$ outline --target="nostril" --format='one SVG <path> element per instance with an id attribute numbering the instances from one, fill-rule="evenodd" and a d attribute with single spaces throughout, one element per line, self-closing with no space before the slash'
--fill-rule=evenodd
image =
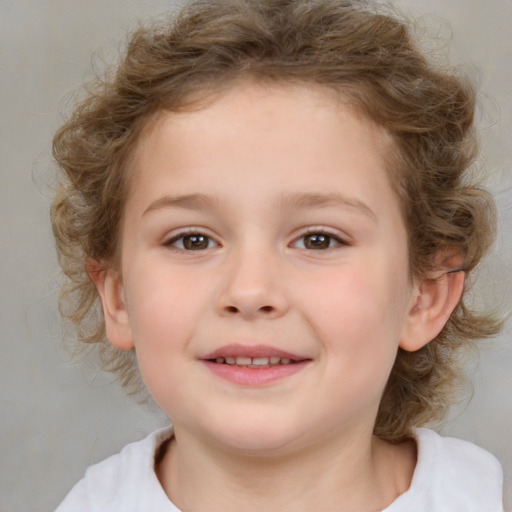
<path id="1" fill-rule="evenodd" d="M 247 304 L 247 307 L 230 305 L 226 304 L 221 308 L 224 314 L 236 316 L 236 315 L 240 315 L 244 316 L 251 317 L 255 315 L 261 315 L 270 317 L 278 311 L 278 308 L 272 305 L 261 306 L 259 307 L 256 305 L 252 306 Z"/>

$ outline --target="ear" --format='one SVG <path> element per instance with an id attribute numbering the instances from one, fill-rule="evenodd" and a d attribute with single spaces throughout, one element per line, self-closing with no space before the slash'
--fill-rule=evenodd
<path id="1" fill-rule="evenodd" d="M 120 273 L 106 264 L 95 261 L 93 262 L 88 262 L 87 269 L 88 273 L 95 285 L 100 295 L 105 321 L 106 335 L 111 344 L 120 349 L 126 351 L 134 348 L 133 337 L 124 295 L 124 289 Z"/>
<path id="2" fill-rule="evenodd" d="M 465 273 L 460 269 L 463 262 L 462 254 L 456 253 L 447 254 L 445 250 L 437 259 L 440 263 L 436 266 L 439 270 L 434 271 L 416 284 L 410 308 L 400 342 L 400 347 L 407 351 L 417 351 L 434 339 L 441 331 L 459 302 L 463 292 L 465 279 Z"/>

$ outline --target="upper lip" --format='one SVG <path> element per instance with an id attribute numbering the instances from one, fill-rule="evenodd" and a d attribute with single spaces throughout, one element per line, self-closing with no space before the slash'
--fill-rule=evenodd
<path id="1" fill-rule="evenodd" d="M 234 344 L 229 344 L 221 347 L 201 357 L 202 360 L 213 360 L 222 357 L 222 358 L 231 357 L 249 357 L 253 358 L 270 357 L 274 357 L 287 358 L 293 361 L 302 361 L 310 358 L 304 356 L 279 349 L 271 346 L 260 344 L 256 345 Z"/>

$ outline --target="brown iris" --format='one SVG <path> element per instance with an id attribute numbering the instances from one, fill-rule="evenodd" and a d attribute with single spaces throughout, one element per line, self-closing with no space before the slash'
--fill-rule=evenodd
<path id="1" fill-rule="evenodd" d="M 209 238 L 203 235 L 197 234 L 188 235 L 183 237 L 183 245 L 185 249 L 190 250 L 202 250 L 208 248 L 209 242 Z"/>
<path id="2" fill-rule="evenodd" d="M 319 233 L 315 233 L 304 236 L 304 246 L 308 249 L 325 249 L 329 248 L 331 240 L 331 236 Z"/>

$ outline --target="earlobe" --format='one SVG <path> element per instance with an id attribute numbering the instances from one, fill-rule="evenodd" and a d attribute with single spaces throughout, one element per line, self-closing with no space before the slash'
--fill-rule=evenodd
<path id="1" fill-rule="evenodd" d="M 434 339 L 441 331 L 459 302 L 463 292 L 465 277 L 464 271 L 439 271 L 436 276 L 425 279 L 415 286 L 416 292 L 409 311 L 400 342 L 400 347 L 408 351 L 414 351 L 418 350 Z"/>
<path id="2" fill-rule="evenodd" d="M 124 289 L 120 273 L 106 266 L 88 264 L 88 272 L 97 289 L 101 299 L 105 322 L 106 334 L 110 343 L 121 350 L 131 350 L 134 346 L 132 333 L 124 295 Z"/>

